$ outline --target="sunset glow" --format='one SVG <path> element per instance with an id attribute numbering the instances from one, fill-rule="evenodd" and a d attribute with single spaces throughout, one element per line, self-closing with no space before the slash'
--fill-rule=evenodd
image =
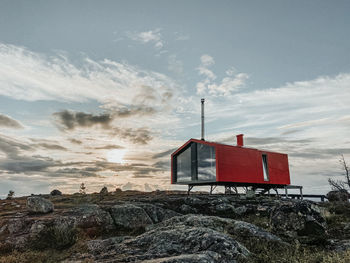
<path id="1" fill-rule="evenodd" d="M 110 151 L 107 154 L 107 158 L 108 162 L 118 163 L 123 164 L 124 162 L 124 158 L 123 160 L 126 150 L 120 149 L 115 149 Z"/>

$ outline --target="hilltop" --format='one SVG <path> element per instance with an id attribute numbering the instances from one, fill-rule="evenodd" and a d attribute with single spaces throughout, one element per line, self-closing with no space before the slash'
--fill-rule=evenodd
<path id="1" fill-rule="evenodd" d="M 248 199 L 244 196 L 195 193 L 188 196 L 183 192 L 158 191 L 149 193 L 134 191 L 120 191 L 90 194 L 59 195 L 55 196 L 45 195 L 30 198 L 36 202 L 45 199 L 55 207 L 51 213 L 49 208 L 45 213 L 35 213 L 27 208 L 27 197 L 15 198 L 11 200 L 0 200 L 0 263 L 25 262 L 144 262 L 152 263 L 179 262 L 350 262 L 350 204 L 341 202 L 335 203 L 317 203 L 310 201 L 290 200 L 264 196 Z"/>

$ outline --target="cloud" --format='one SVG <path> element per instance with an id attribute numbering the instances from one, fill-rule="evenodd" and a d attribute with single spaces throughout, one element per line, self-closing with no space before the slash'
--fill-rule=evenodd
<path id="1" fill-rule="evenodd" d="M 135 128 L 137 129 L 129 128 L 121 128 L 115 127 L 112 132 L 111 134 L 115 136 L 117 136 L 122 139 L 128 140 L 135 144 L 148 144 L 153 138 L 151 134 L 151 131 L 146 128 Z"/>
<path id="2" fill-rule="evenodd" d="M 127 32 L 128 37 L 132 39 L 133 40 L 138 41 L 144 43 L 151 43 L 153 44 L 155 48 L 160 49 L 163 47 L 164 43 L 163 44 L 161 33 L 160 34 L 161 29 L 154 29 L 156 30 L 152 30 L 140 32 Z"/>
<path id="3" fill-rule="evenodd" d="M 69 141 L 74 144 L 81 145 L 83 142 L 81 140 L 73 139 L 75 138 L 70 138 Z"/>
<path id="4" fill-rule="evenodd" d="M 4 127 L 9 128 L 20 129 L 24 127 L 18 122 L 19 121 L 13 119 L 8 116 L 1 114 L 0 115 L 0 127 Z"/>
<path id="5" fill-rule="evenodd" d="M 117 106 L 134 105 L 134 95 L 143 91 L 145 87 L 153 87 L 153 96 L 157 99 L 150 105 L 142 105 L 157 108 L 164 108 L 164 104 L 162 101 L 164 94 L 173 93 L 178 90 L 177 84 L 173 80 L 162 74 L 155 72 L 144 70 L 124 63 L 120 63 L 106 59 L 101 61 L 95 61 L 86 57 L 78 61 L 80 66 L 74 65 L 66 55 L 60 54 L 49 56 L 33 52 L 23 47 L 4 44 L 0 43 L 0 59 L 1 63 L 0 68 L 0 95 L 7 96 L 19 100 L 31 101 L 46 100 L 52 100 L 64 102 L 81 102 L 96 101 L 104 105 Z"/>
<path id="6" fill-rule="evenodd" d="M 148 106 L 143 106 L 141 105 L 135 106 L 131 106 L 115 107 L 111 107 L 111 114 L 114 119 L 117 118 L 127 118 L 135 116 L 141 116 L 152 115 L 156 113 L 157 113 L 156 109 L 152 107 Z M 146 101 L 156 100 L 156 99 L 152 94 L 152 92 L 148 93 L 143 96 L 140 94 L 137 94 L 137 96 L 135 96 L 135 101 L 137 100 L 145 102 Z"/>
<path id="7" fill-rule="evenodd" d="M 97 115 L 81 112 L 74 112 L 66 110 L 65 111 L 57 112 L 53 114 L 55 118 L 56 122 L 61 130 L 66 131 L 72 131 L 78 128 L 85 128 L 98 127 L 104 130 L 108 130 L 111 136 L 116 136 L 122 139 L 124 139 L 136 144 L 147 144 L 152 138 L 151 131 L 146 128 L 115 127 L 112 124 L 113 119 L 120 116 L 125 117 L 136 113 L 129 112 L 115 113 L 116 114 L 105 113 Z"/>
<path id="8" fill-rule="evenodd" d="M 38 144 L 33 145 L 31 146 L 35 146 L 46 149 L 51 150 L 67 151 L 67 148 L 64 147 L 60 145 L 56 144 L 40 143 Z"/>
<path id="9" fill-rule="evenodd" d="M 96 147 L 94 149 L 98 150 L 102 150 L 117 149 L 124 149 L 125 147 L 119 145 L 111 144 L 112 145 L 107 145 Z"/>
<path id="10" fill-rule="evenodd" d="M 174 148 L 164 151 L 158 153 L 153 155 L 152 158 L 152 159 L 156 159 L 164 157 L 167 157 L 165 156 L 169 157 L 171 153 L 173 153 L 176 149 L 177 151 L 177 148 Z"/>
<path id="11" fill-rule="evenodd" d="M 17 158 L 2 160 L 0 162 L 0 171 L 4 171 L 8 173 L 24 173 L 28 174 L 32 172 L 41 172 L 46 171 L 48 167 L 56 166 L 57 164 L 53 159 L 45 157 L 39 156 L 19 156 L 19 155 L 15 157 Z"/>
<path id="12" fill-rule="evenodd" d="M 174 32 L 175 40 L 178 41 L 185 41 L 190 39 L 190 36 L 182 33 L 180 32 Z"/>
<path id="13" fill-rule="evenodd" d="M 238 91 L 240 89 L 245 86 L 246 82 L 249 78 L 249 75 L 245 73 L 237 73 L 235 69 L 233 68 L 226 70 L 226 76 L 222 80 L 218 82 L 214 82 L 217 77 L 214 73 L 209 67 L 215 64 L 214 58 L 209 55 L 205 54 L 200 57 L 201 65 L 197 68 L 198 74 L 206 78 L 196 84 L 197 94 L 203 95 L 208 94 L 214 96 L 229 96 L 233 93 Z"/>
<path id="14" fill-rule="evenodd" d="M 168 70 L 175 73 L 179 75 L 183 73 L 183 64 L 181 60 L 177 59 L 177 56 L 173 54 L 168 57 Z"/>
<path id="15" fill-rule="evenodd" d="M 28 151 L 33 150 L 32 146 L 31 146 L 28 144 L 0 134 L 0 151 L 1 151 L 6 154 L 7 157 L 10 158 L 16 157 L 21 151 Z"/>
<path id="16" fill-rule="evenodd" d="M 200 59 L 201 62 L 201 66 L 206 67 L 210 66 L 215 64 L 214 58 L 211 56 L 207 54 L 205 54 L 201 56 Z"/>
<path id="17" fill-rule="evenodd" d="M 64 130 L 72 130 L 76 128 L 77 127 L 91 127 L 97 125 L 98 125 L 105 129 L 110 129 L 110 124 L 112 120 L 112 116 L 110 114 L 106 113 L 98 115 L 94 115 L 89 113 L 79 112 L 74 112 L 66 110 L 59 112 L 57 112 L 53 114 L 59 126 Z"/>
<path id="18" fill-rule="evenodd" d="M 17 141 L 12 138 L 0 135 L 0 150 L 6 154 L 4 158 L 0 158 L 0 175 L 9 174 L 25 174 L 29 176 L 35 176 L 40 175 L 49 178 L 55 177 L 68 178 L 91 177 L 101 177 L 100 173 L 111 172 L 124 172 L 130 173 L 129 176 L 136 176 L 140 178 L 145 178 L 154 176 L 156 172 L 161 172 L 161 168 L 154 166 L 141 163 L 129 163 L 121 164 L 95 160 L 87 161 L 70 161 L 68 157 L 66 161 L 36 154 L 36 152 L 39 148 L 47 150 L 46 154 L 50 154 L 52 150 L 62 150 L 62 148 L 57 145 L 45 143 L 32 143 L 24 141 Z M 103 147 L 96 147 L 99 149 L 108 149 L 112 147 L 115 149 L 117 145 L 107 145 Z"/>

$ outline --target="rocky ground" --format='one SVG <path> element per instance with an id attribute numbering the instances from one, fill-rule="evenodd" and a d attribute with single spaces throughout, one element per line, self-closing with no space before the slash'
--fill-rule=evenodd
<path id="1" fill-rule="evenodd" d="M 47 195 L 17 198 L 10 200 L 0 200 L 0 262 L 127 262 L 169 263 L 192 262 L 350 262 L 350 206 L 347 202 L 315 203 L 310 201 L 284 200 L 278 198 L 260 197 L 248 199 L 244 196 L 224 195 L 211 195 L 200 193 L 195 193 L 188 196 L 182 192 L 159 192 L 145 193 L 133 191 L 118 191 L 110 193 L 104 190 L 101 194 Z"/>

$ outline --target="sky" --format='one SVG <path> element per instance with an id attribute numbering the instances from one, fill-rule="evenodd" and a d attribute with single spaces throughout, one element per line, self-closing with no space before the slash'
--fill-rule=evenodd
<path id="1" fill-rule="evenodd" d="M 342 153 L 350 164 L 350 64 L 350 1 L 249 1 L 154 1 L 88 1 L 38 1 L 0 0 L 0 198 L 5 197 L 9 190 L 14 190 L 17 196 L 48 192 L 55 188 L 67 193 L 77 192 L 81 183 L 85 184 L 88 192 L 98 191 L 103 187 L 148 191 L 170 189 L 185 189 L 170 184 L 170 154 L 189 139 L 200 137 L 200 99 L 205 98 L 206 140 L 236 145 L 235 135 L 243 132 L 246 146 L 288 154 L 292 185 L 304 185 L 304 193 L 325 193 L 329 191 L 328 178 L 340 180 L 344 177 L 339 160 Z"/>

